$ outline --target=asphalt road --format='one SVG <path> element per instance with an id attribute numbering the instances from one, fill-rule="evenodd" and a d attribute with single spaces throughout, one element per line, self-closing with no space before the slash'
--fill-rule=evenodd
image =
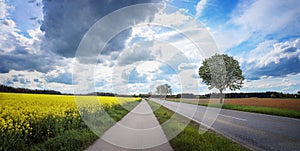
<path id="1" fill-rule="evenodd" d="M 208 108 L 206 107 L 183 103 L 173 102 L 155 99 L 151 99 L 151 100 L 187 117 L 191 118 L 200 123 L 205 123 L 205 125 L 210 125 L 210 122 L 214 121 L 211 127 L 211 129 L 253 150 L 261 150 L 284 151 L 293 151 L 300 150 L 300 120 L 298 119 L 284 117 L 253 113 L 221 109 L 219 114 L 213 114 L 219 110 L 215 108 Z"/>

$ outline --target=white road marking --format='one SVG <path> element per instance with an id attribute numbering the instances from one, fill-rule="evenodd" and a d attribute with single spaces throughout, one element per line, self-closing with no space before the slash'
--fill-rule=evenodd
<path id="1" fill-rule="evenodd" d="M 249 121 L 245 119 L 244 119 L 231 116 L 220 114 L 219 115 L 219 116 L 228 117 L 226 118 L 231 118 L 243 121 Z"/>

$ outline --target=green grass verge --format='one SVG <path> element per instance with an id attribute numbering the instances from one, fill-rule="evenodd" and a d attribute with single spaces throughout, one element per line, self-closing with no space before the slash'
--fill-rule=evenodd
<path id="1" fill-rule="evenodd" d="M 53 138 L 51 138 L 40 144 L 38 144 L 34 146 L 32 146 L 30 150 L 35 151 L 51 150 L 68 151 L 72 150 L 73 151 L 80 151 L 85 149 L 90 145 L 96 140 L 98 139 L 98 136 L 88 129 L 85 129 L 81 130 L 73 130 L 67 131 L 62 135 L 57 136 Z"/>
<path id="2" fill-rule="evenodd" d="M 296 118 L 300 118 L 300 112 L 298 111 L 293 110 L 283 109 L 268 107 L 251 106 L 233 105 L 229 104 L 225 104 L 221 107 L 225 109 L 226 109 L 242 111 L 248 112 L 259 113 L 271 115 L 274 115 L 287 117 Z M 206 106 L 208 105 L 206 104 L 205 104 Z M 216 107 L 218 106 L 216 105 L 215 105 Z"/>
<path id="3" fill-rule="evenodd" d="M 90 128 L 84 127 L 86 128 L 66 131 L 61 135 L 56 136 L 45 141 L 39 144 L 34 145 L 29 148 L 30 149 L 25 149 L 23 150 L 40 151 L 50 151 L 54 150 L 65 151 L 80 151 L 85 149 L 89 147 L 95 141 L 99 138 L 94 132 L 89 129 Z M 111 122 L 113 121 L 109 119 L 100 118 L 99 120 L 103 120 L 101 125 L 97 124 L 98 135 L 101 135 L 114 124 L 118 121 L 122 119 L 125 115 L 139 103 L 139 101 L 135 101 L 133 102 L 129 102 L 125 104 L 123 104 L 123 108 L 121 105 L 115 105 L 109 108 L 105 109 L 107 114 L 116 122 Z"/>
<path id="4" fill-rule="evenodd" d="M 299 118 L 300 120 L 300 113 L 299 111 L 284 109 L 269 107 L 251 106 L 238 105 L 228 104 L 222 104 L 224 105 L 216 104 L 210 104 L 209 107 L 213 107 L 227 109 L 240 111 L 249 112 L 266 114 L 271 115 L 281 116 L 295 118 Z M 203 106 L 208 106 L 208 104 L 207 103 L 189 102 L 184 102 L 182 103 L 197 104 Z M 168 99 L 168 101 L 179 102 L 181 102 L 178 100 L 174 100 Z"/>
<path id="5" fill-rule="evenodd" d="M 154 113 L 162 127 L 166 135 L 170 140 L 170 144 L 175 151 L 202 151 L 200 150 L 207 151 L 213 151 L 217 150 L 222 151 L 244 151 L 248 150 L 248 149 L 226 138 L 211 131 L 207 131 L 206 133 L 202 134 L 199 133 L 199 124 L 193 121 L 191 121 L 185 128 L 185 124 L 188 120 L 187 118 L 180 115 L 152 101 L 148 101 L 150 105 L 154 112 Z M 176 136 L 174 136 L 174 132 L 179 131 L 181 132 Z"/>

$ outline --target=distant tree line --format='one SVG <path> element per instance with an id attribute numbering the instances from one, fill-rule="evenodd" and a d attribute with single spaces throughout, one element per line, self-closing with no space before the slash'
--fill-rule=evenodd
<path id="1" fill-rule="evenodd" d="M 72 95 L 74 94 L 66 93 L 62 93 L 58 91 L 52 90 L 43 90 L 33 89 L 21 88 L 17 88 L 9 86 L 4 85 L 0 85 L 0 92 L 15 93 L 22 93 L 39 94 L 51 94 L 62 95 L 60 94 L 68 95 Z M 112 93 L 106 92 L 90 92 L 92 93 L 82 94 L 76 94 L 79 95 L 91 95 L 96 96 L 94 95 L 101 96 L 111 96 L 128 97 L 132 97 L 132 95 L 120 95 Z"/>
<path id="2" fill-rule="evenodd" d="M 109 96 L 124 97 L 140 97 L 137 95 L 133 95 L 119 94 L 107 92 L 93 92 L 85 94 L 81 94 L 79 95 L 87 96 Z M 76 94 L 78 95 L 80 94 Z"/>
<path id="3" fill-rule="evenodd" d="M 93 93 L 84 94 L 87 95 L 91 95 L 104 96 L 116 96 L 116 94 L 107 92 L 91 92 Z"/>
<path id="4" fill-rule="evenodd" d="M 299 90 L 297 94 L 286 93 L 278 92 L 271 92 L 267 91 L 269 92 L 258 92 L 240 93 L 225 93 L 225 98 L 248 98 L 252 97 L 261 98 L 300 98 L 300 92 Z M 210 94 L 200 95 L 196 95 L 192 93 L 181 93 L 183 94 L 172 95 L 168 95 L 165 97 L 170 98 L 200 98 L 204 99 L 212 97 L 216 97 L 217 99 L 218 95 L 216 94 Z M 144 94 L 140 94 L 137 96 L 142 97 L 159 97 L 159 95 Z"/>
<path id="5" fill-rule="evenodd" d="M 52 90 L 38 90 L 36 89 L 32 90 L 34 89 L 20 88 L 16 88 L 9 86 L 4 85 L 0 85 L 0 92 L 16 93 L 27 93 L 42 94 L 56 94 L 58 95 L 63 94 L 61 92 Z"/>
<path id="6" fill-rule="evenodd" d="M 265 92 L 260 92 L 240 93 L 227 93 L 225 94 L 225 98 L 248 98 L 252 97 L 263 98 L 300 98 L 300 91 L 297 92 L 297 94 L 286 93 L 278 92 L 274 92 L 269 91 Z M 16 88 L 9 86 L 4 85 L 0 85 L 0 92 L 17 93 L 23 93 L 44 94 L 55 94 L 59 95 L 64 94 L 58 91 L 52 90 L 42 90 L 22 88 Z M 139 97 L 144 97 L 142 98 L 149 97 L 155 97 L 159 98 L 161 95 L 154 94 L 148 93 L 149 94 L 129 95 L 120 95 L 112 93 L 106 92 L 92 92 L 94 93 L 83 94 L 86 95 L 109 96 L 132 97 L 130 96 Z M 170 98 L 209 98 L 212 96 L 216 96 L 218 95 L 210 94 L 200 95 L 196 95 L 192 93 L 181 93 L 183 94 L 172 95 L 168 95 L 165 97 Z M 72 95 L 74 94 L 70 94 L 68 95 Z"/>
<path id="7" fill-rule="evenodd" d="M 299 94 L 294 94 L 278 92 L 272 92 L 269 91 L 265 92 L 257 92 L 241 93 L 227 93 L 225 94 L 225 98 L 248 98 L 252 97 L 261 98 L 300 98 Z M 202 98 L 210 98 L 212 94 L 208 94 L 204 95 L 200 95 L 199 97 Z"/>
<path id="8" fill-rule="evenodd" d="M 251 93 L 231 93 L 225 94 L 225 97 L 230 98 L 247 98 L 251 97 L 264 98 L 299 98 L 299 95 L 298 94 L 294 94 L 278 92 L 253 92 Z"/>
<path id="9" fill-rule="evenodd" d="M 263 98 L 300 98 L 299 91 L 298 94 L 294 94 L 278 92 L 272 92 L 266 91 L 268 92 L 258 92 L 240 93 L 225 93 L 225 98 L 248 98 L 252 97 Z M 186 94 L 179 94 L 175 97 L 180 98 L 180 97 L 187 98 L 209 98 L 215 96 L 217 97 L 217 95 L 211 94 L 200 95 Z"/>

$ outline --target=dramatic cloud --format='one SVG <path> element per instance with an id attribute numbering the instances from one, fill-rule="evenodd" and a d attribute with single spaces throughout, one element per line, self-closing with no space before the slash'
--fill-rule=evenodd
<path id="1" fill-rule="evenodd" d="M 43 74 L 39 72 L 35 71 L 30 72 L 28 71 L 20 71 L 12 70 L 8 73 L 0 73 L 1 78 L 0 81 L 1 84 L 4 84 L 12 86 L 23 87 L 27 87 L 39 89 L 43 88 L 44 81 L 42 77 L 43 77 Z"/>
<path id="2" fill-rule="evenodd" d="M 5 9 L 1 15 L 0 26 L 0 65 L 1 63 L 0 69 L 0 73 L 7 73 L 11 70 L 16 70 L 20 71 L 24 70 L 31 71 L 37 71 L 45 73 L 51 70 L 55 69 L 56 63 L 63 65 L 62 61 L 60 61 L 61 58 L 56 56 L 52 53 L 41 50 L 41 42 L 45 34 L 38 29 L 29 29 L 26 31 L 21 31 L 15 21 L 11 19 L 11 15 L 7 11 L 13 6 L 8 6 L 3 2 L 1 0 L 0 6 Z M 25 32 L 27 36 L 24 35 Z"/>
<path id="3" fill-rule="evenodd" d="M 281 0 L 268 1 L 262 0 L 258 0 L 256 1 L 245 1 L 239 2 L 236 8 L 232 11 L 230 19 L 223 24 L 224 25 L 217 26 L 218 28 L 212 30 L 213 36 L 219 48 L 223 51 L 225 51 L 234 47 L 238 46 L 244 42 L 248 42 L 251 41 L 255 46 L 255 43 L 263 41 L 271 37 L 276 39 L 285 38 L 292 36 L 298 36 L 300 33 L 300 1 L 294 0 L 281 1 Z"/>
<path id="4" fill-rule="evenodd" d="M 32 70 L 30 71 L 36 70 L 42 72 L 47 72 L 50 70 L 54 69 L 54 65 L 53 61 L 57 58 L 50 52 L 40 51 L 41 40 L 43 36 L 43 33 L 37 29 L 38 30 L 28 30 L 27 32 L 30 37 L 26 37 L 20 33 L 19 29 L 14 21 L 6 18 L 6 19 L 0 21 L 0 35 L 1 33 L 0 42 L 0 62 L 1 66 L 0 67 L 0 73 L 6 73 L 12 70 Z M 56 62 L 60 62 L 59 60 Z"/>
<path id="5" fill-rule="evenodd" d="M 294 35 L 299 35 L 300 31 L 300 1 L 290 0 L 283 1 L 279 0 L 268 1 L 262 0 L 257 0 L 249 5 L 244 2 L 240 3 L 237 9 L 237 12 L 234 13 L 231 22 L 236 25 L 242 26 L 245 30 L 249 30 L 251 32 L 259 32 L 266 35 L 271 34 L 278 34 L 283 32 L 287 35 L 293 34 Z"/>
<path id="6" fill-rule="evenodd" d="M 154 57 L 150 54 L 149 48 L 146 47 L 147 44 L 137 44 L 132 47 L 134 48 L 130 48 L 123 51 L 117 60 L 119 65 L 125 65 L 132 64 L 139 61 L 146 61 Z"/>
<path id="7" fill-rule="evenodd" d="M 9 19 L 2 19 L 4 20 L 0 20 L 0 35 L 1 33 L 0 42 L 0 48 L 2 53 L 5 52 L 9 52 L 15 49 L 17 44 L 18 44 L 18 40 L 16 39 L 20 39 L 20 35 L 17 32 L 16 25 L 14 21 Z"/>
<path id="8" fill-rule="evenodd" d="M 300 70 L 298 67 L 300 63 L 300 1 L 294 0 L 278 0 L 270 1 L 262 0 L 232 1 L 228 2 L 209 0 L 188 1 L 142 0 L 135 1 L 131 0 L 79 0 L 55 1 L 51 0 L 21 1 L 12 1 L 0 0 L 0 83 L 13 86 L 42 89 L 54 89 L 65 92 L 74 92 L 74 87 L 78 88 L 78 92 L 82 93 L 94 91 L 129 93 L 133 94 L 153 92 L 158 85 L 167 83 L 171 85 L 175 94 L 182 91 L 197 93 L 209 93 L 207 86 L 202 83 L 197 71 L 204 59 L 218 52 L 217 44 L 221 52 L 231 55 L 239 61 L 246 77 L 245 86 L 241 91 L 259 91 L 272 90 L 296 93 Z M 147 3 L 149 2 L 164 4 L 157 7 L 147 4 L 147 7 L 131 7 L 135 4 Z M 92 31 L 90 36 L 85 37 L 87 43 L 76 52 L 80 42 L 88 31 Z M 97 26 L 92 26 L 100 20 L 105 22 Z M 175 5 L 175 7 L 170 7 L 165 4 Z M 72 80 L 72 72 L 74 77 L 79 77 Z M 195 18 L 187 14 L 192 13 Z M 204 26 L 198 22 L 204 22 Z"/>
<path id="9" fill-rule="evenodd" d="M 257 68 L 258 67 L 264 67 L 272 63 L 276 64 L 280 64 L 281 60 L 294 58 L 295 59 L 299 58 L 300 54 L 300 39 L 295 39 L 297 40 L 277 43 L 274 42 L 276 41 L 266 41 L 260 44 L 256 49 L 252 50 L 248 55 L 252 57 L 246 62 L 249 63 L 255 63 Z"/>
<path id="10" fill-rule="evenodd" d="M 248 78 L 253 78 L 255 79 L 261 76 L 284 76 L 288 74 L 296 73 L 300 72 L 300 68 L 296 68 L 300 65 L 300 39 L 297 39 L 293 41 L 280 42 L 272 41 L 266 41 L 258 45 L 258 47 L 253 50 L 249 53 L 247 58 L 244 59 L 243 66 L 245 66 L 245 71 Z"/>
<path id="11" fill-rule="evenodd" d="M 246 80 L 243 89 L 242 87 L 242 91 L 246 91 L 250 92 L 264 91 L 266 90 L 271 91 L 293 92 L 297 92 L 299 90 L 300 80 L 299 82 L 300 74 L 300 73 L 296 74 L 288 74 L 282 77 L 263 76 L 259 77 L 257 80 L 253 80 L 249 81 L 250 80 Z"/>
<path id="12" fill-rule="evenodd" d="M 31 54 L 26 51 L 27 50 L 22 49 L 18 49 L 8 54 L 0 54 L 0 58 L 1 58 L 0 62 L 1 66 L 0 67 L 0 73 L 6 73 L 13 69 L 16 70 L 24 70 L 35 71 L 33 70 L 39 71 L 45 73 L 49 71 L 54 69 L 54 64 L 53 59 L 54 61 L 53 55 L 48 54 L 50 55 L 43 54 L 45 55 L 35 54 Z"/>
<path id="13" fill-rule="evenodd" d="M 125 47 L 125 42 L 124 42 L 127 38 L 131 36 L 132 31 L 131 28 L 130 29 L 126 29 L 123 31 L 117 34 L 114 38 L 109 41 L 105 47 L 101 52 L 100 54 L 105 55 L 113 55 L 110 53 L 114 52 L 117 52 L 119 55 L 120 51 L 122 51 Z"/>
<path id="14" fill-rule="evenodd" d="M 56 76 L 51 76 L 47 78 L 47 82 L 53 82 L 57 83 L 68 84 L 68 85 L 72 84 L 72 74 L 70 73 L 61 73 Z"/>
<path id="15" fill-rule="evenodd" d="M 83 36 L 94 23 L 104 16 L 114 11 L 124 7 L 136 4 L 150 2 L 157 2 L 157 0 L 153 1 L 122 1 L 100 0 L 102 1 L 94 0 L 86 0 L 88 1 L 76 0 L 71 2 L 67 1 L 51 1 L 43 0 L 44 8 L 44 20 L 40 30 L 45 31 L 46 43 L 46 48 L 56 53 L 65 57 L 74 57 L 77 47 Z M 139 20 L 131 21 L 137 23 L 147 18 L 147 13 L 152 13 L 145 10 L 141 10 L 138 14 L 144 17 Z M 121 39 L 117 38 L 118 42 L 117 43 L 122 45 L 122 41 L 126 40 L 125 36 L 129 34 L 125 32 Z M 119 26 L 118 24 L 114 24 L 109 27 L 103 27 L 101 28 L 107 28 L 108 33 L 111 29 L 110 28 L 114 26 Z M 130 20 L 130 18 L 121 18 L 118 20 Z M 142 12 L 145 15 L 141 15 Z M 80 8 L 80 11 L 77 9 Z M 100 37 L 103 35 L 99 35 Z"/>

